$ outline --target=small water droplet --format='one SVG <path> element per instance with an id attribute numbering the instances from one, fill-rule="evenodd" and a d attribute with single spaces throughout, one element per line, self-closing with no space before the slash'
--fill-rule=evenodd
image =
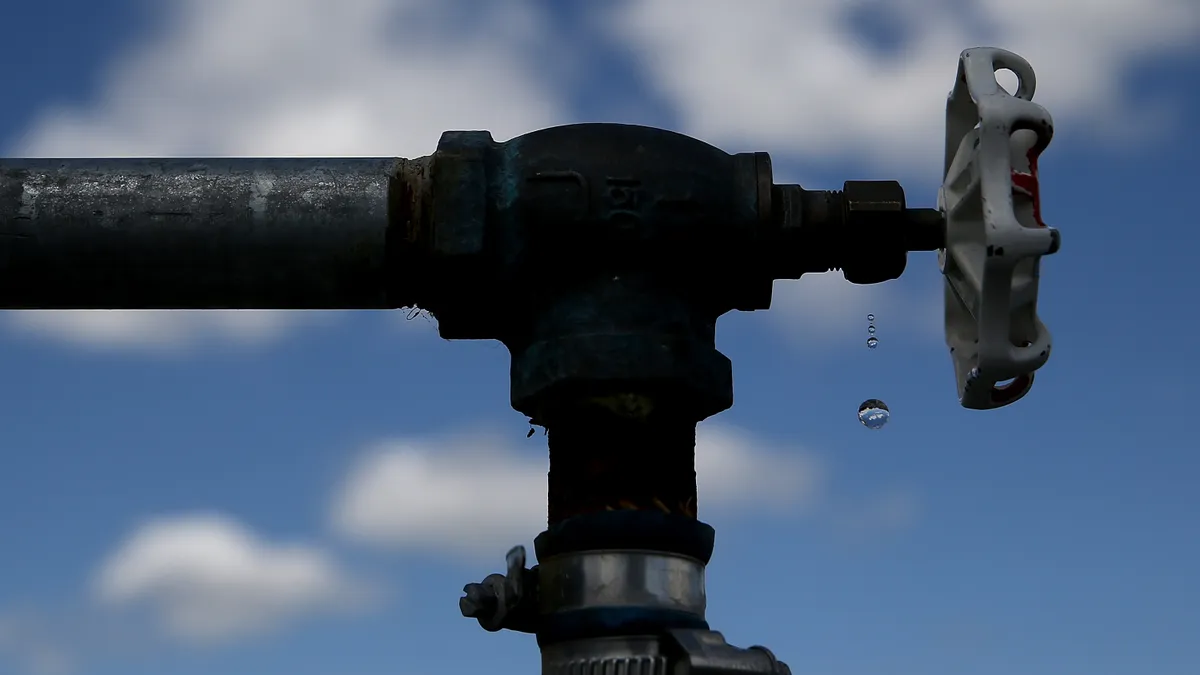
<path id="1" fill-rule="evenodd" d="M 871 349 L 875 349 L 878 344 L 878 338 L 873 336 L 872 336 L 867 339 L 867 346 Z"/>
<path id="2" fill-rule="evenodd" d="M 872 325 L 868 327 L 868 332 L 873 335 L 876 331 L 876 327 Z"/>
<path id="3" fill-rule="evenodd" d="M 881 429 L 890 420 L 890 412 L 886 404 L 881 399 L 868 399 L 859 406 L 858 413 L 858 417 L 862 424 L 868 428 L 874 430 Z"/>
<path id="4" fill-rule="evenodd" d="M 870 322 L 874 322 L 875 318 L 874 314 L 868 314 L 866 319 Z"/>

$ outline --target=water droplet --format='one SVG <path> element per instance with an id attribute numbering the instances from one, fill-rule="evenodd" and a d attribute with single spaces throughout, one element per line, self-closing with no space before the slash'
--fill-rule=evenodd
<path id="1" fill-rule="evenodd" d="M 863 425 L 870 429 L 875 430 L 881 429 L 890 420 L 890 412 L 886 404 L 881 399 L 868 399 L 859 406 L 858 413 L 858 417 Z"/>
<path id="2" fill-rule="evenodd" d="M 866 319 L 870 322 L 874 322 L 875 318 L 874 314 L 868 314 Z"/>
<path id="3" fill-rule="evenodd" d="M 868 332 L 873 335 L 876 331 L 876 327 L 872 325 L 868 327 Z"/>
<path id="4" fill-rule="evenodd" d="M 871 349 L 875 349 L 878 344 L 878 337 L 872 336 L 867 339 L 867 346 Z"/>

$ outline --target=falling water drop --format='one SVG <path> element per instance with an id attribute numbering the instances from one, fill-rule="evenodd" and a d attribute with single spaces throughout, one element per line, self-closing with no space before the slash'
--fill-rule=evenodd
<path id="1" fill-rule="evenodd" d="M 867 343 L 868 348 L 873 349 L 877 347 L 879 341 L 877 337 L 872 336 L 867 339 L 866 345 Z"/>
<path id="2" fill-rule="evenodd" d="M 868 333 L 873 334 L 871 335 L 875 334 L 876 330 L 876 329 L 874 325 L 870 325 L 869 327 L 868 325 Z"/>
<path id="3" fill-rule="evenodd" d="M 866 319 L 870 322 L 874 322 L 875 318 L 874 314 L 868 314 Z"/>
<path id="4" fill-rule="evenodd" d="M 868 428 L 874 430 L 881 429 L 890 420 L 890 412 L 886 404 L 881 399 L 868 399 L 859 406 L 858 413 L 858 417 L 862 424 Z"/>

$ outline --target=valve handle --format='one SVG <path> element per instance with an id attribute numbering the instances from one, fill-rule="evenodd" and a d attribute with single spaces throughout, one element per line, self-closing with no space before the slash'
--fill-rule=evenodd
<path id="1" fill-rule="evenodd" d="M 1043 107 L 1032 102 L 1036 78 L 1029 63 L 1016 54 L 996 48 L 974 48 L 961 52 L 956 82 L 947 102 L 944 181 L 939 192 L 939 205 L 946 222 L 945 248 L 939 250 L 939 265 L 944 276 L 945 336 L 953 361 L 961 406 L 973 410 L 1003 407 L 1022 398 L 1031 389 L 1035 373 L 1049 358 L 1052 336 L 1036 314 L 1041 257 L 1055 253 L 1061 244 L 1058 230 L 1046 226 L 1041 217 L 1037 159 L 1054 134 L 1051 116 Z M 1002 89 L 994 73 L 1005 68 L 1016 74 L 1019 83 L 1015 96 Z"/>

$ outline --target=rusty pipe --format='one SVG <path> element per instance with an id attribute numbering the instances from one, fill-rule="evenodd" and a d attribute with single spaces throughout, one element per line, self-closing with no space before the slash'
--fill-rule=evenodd
<path id="1" fill-rule="evenodd" d="M 399 212 L 411 205 L 410 171 L 421 172 L 427 161 L 389 158 L 315 159 L 239 159 L 0 159 L 0 308 L 84 309 L 101 308 L 365 309 L 398 307 L 407 304 L 397 293 L 393 244 L 408 218 Z"/>

